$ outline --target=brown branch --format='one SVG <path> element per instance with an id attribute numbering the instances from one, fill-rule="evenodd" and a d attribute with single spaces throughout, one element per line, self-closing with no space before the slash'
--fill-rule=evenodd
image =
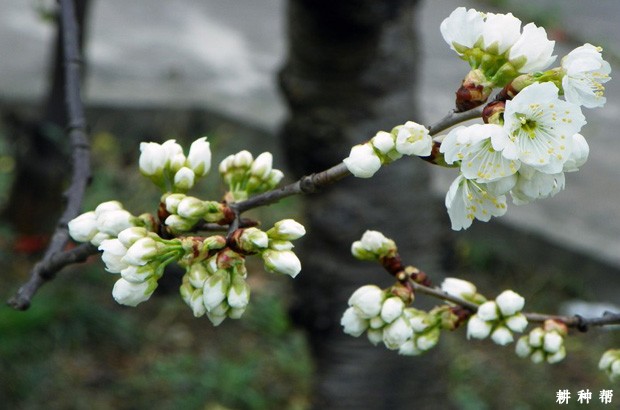
<path id="1" fill-rule="evenodd" d="M 70 185 L 64 194 L 66 201 L 65 210 L 59 219 L 49 245 L 41 261 L 37 263 L 30 273 L 30 280 L 18 290 L 17 294 L 8 302 L 14 309 L 25 310 L 30 306 L 30 301 L 40 286 L 47 281 L 53 278 L 58 269 L 74 262 L 74 255 L 69 251 L 63 251 L 69 237 L 67 223 L 79 214 L 86 188 L 90 180 L 90 158 L 83 104 L 81 98 L 81 61 L 79 43 L 79 34 L 73 0 L 60 0 L 60 23 L 62 31 L 65 75 L 65 101 L 67 108 L 68 123 L 67 128 L 72 150 L 73 169 Z M 67 264 L 61 261 L 67 259 Z"/>

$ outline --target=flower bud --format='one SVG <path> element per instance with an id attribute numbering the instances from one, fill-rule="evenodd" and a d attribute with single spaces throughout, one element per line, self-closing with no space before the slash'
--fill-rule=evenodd
<path id="1" fill-rule="evenodd" d="M 552 354 L 556 353 L 563 347 L 564 339 L 561 335 L 556 332 L 549 332 L 545 334 L 543 340 L 543 350 L 548 353 Z"/>
<path id="2" fill-rule="evenodd" d="M 238 245 L 241 249 L 247 252 L 258 252 L 262 250 L 267 248 L 269 244 L 269 239 L 268 234 L 255 227 L 251 227 L 243 230 L 242 234 L 239 236 Z"/>
<path id="3" fill-rule="evenodd" d="M 376 316 L 369 319 L 369 324 L 370 328 L 375 329 L 379 329 L 385 326 L 387 324 L 386 323 L 380 316 Z"/>
<path id="4" fill-rule="evenodd" d="M 513 336 L 509 329 L 503 326 L 499 326 L 493 331 L 491 335 L 491 339 L 496 343 L 503 346 L 510 343 L 514 340 Z"/>
<path id="5" fill-rule="evenodd" d="M 204 263 L 195 263 L 190 265 L 188 271 L 184 277 L 184 280 L 186 277 L 191 286 L 198 289 L 203 289 L 205 282 L 208 278 L 210 276 Z"/>
<path id="6" fill-rule="evenodd" d="M 526 358 L 532 354 L 533 350 L 528 341 L 529 340 L 528 336 L 523 336 L 518 339 L 518 340 L 515 347 L 515 351 L 518 356 L 522 358 Z"/>
<path id="7" fill-rule="evenodd" d="M 379 131 L 370 141 L 371 145 L 377 150 L 383 154 L 387 154 L 394 149 L 395 145 L 394 135 L 384 131 Z"/>
<path id="8" fill-rule="evenodd" d="M 89 242 L 99 231 L 97 225 L 97 218 L 95 212 L 91 211 L 82 214 L 68 222 L 69 235 L 77 242 Z"/>
<path id="9" fill-rule="evenodd" d="M 232 319 L 240 319 L 245 311 L 246 309 L 246 307 L 240 308 L 233 308 L 231 307 L 227 312 L 227 316 Z"/>
<path id="10" fill-rule="evenodd" d="M 392 322 L 402 315 L 405 305 L 402 299 L 398 297 L 389 297 L 383 302 L 380 314 L 381 319 L 387 323 L 391 323 Z"/>
<path id="11" fill-rule="evenodd" d="M 103 241 L 107 239 L 111 239 L 113 237 L 112 236 L 102 232 L 98 232 L 90 241 L 92 245 L 96 246 L 100 246 Z"/>
<path id="12" fill-rule="evenodd" d="M 387 348 L 392 350 L 397 349 L 413 336 L 413 331 L 411 327 L 407 321 L 402 317 L 400 317 L 393 322 L 384 327 L 383 332 L 383 339 L 384 343 Z"/>
<path id="13" fill-rule="evenodd" d="M 226 270 L 220 269 L 213 275 L 206 280 L 203 289 L 203 301 L 208 313 L 210 313 L 215 309 L 225 300 L 231 283 L 230 274 Z M 217 311 L 212 313 L 216 315 Z"/>
<path id="14" fill-rule="evenodd" d="M 353 242 L 351 250 L 353 256 L 361 260 L 376 260 L 382 257 L 389 256 L 395 254 L 397 250 L 397 248 L 394 241 L 384 236 L 381 232 L 369 230 L 367 230 L 363 235 L 360 241 Z"/>
<path id="15" fill-rule="evenodd" d="M 114 285 L 112 293 L 114 299 L 120 304 L 128 306 L 135 306 L 149 299 L 157 286 L 157 281 L 153 278 L 147 281 L 139 283 L 130 282 L 123 278 L 120 278 Z"/>
<path id="16" fill-rule="evenodd" d="M 267 178 L 271 172 L 273 159 L 272 154 L 268 152 L 264 152 L 257 157 L 253 162 L 250 168 L 250 173 L 254 176 L 262 180 Z"/>
<path id="17" fill-rule="evenodd" d="M 170 215 L 164 220 L 165 225 L 169 227 L 171 231 L 176 232 L 183 232 L 190 231 L 197 222 L 195 219 L 190 219 L 184 218 L 178 215 Z"/>
<path id="18" fill-rule="evenodd" d="M 174 187 L 179 190 L 184 191 L 191 189 L 194 185 L 195 180 L 195 176 L 194 172 L 190 169 L 186 167 L 182 167 L 174 174 Z"/>
<path id="19" fill-rule="evenodd" d="M 456 296 L 463 299 L 468 299 L 472 298 L 477 292 L 476 286 L 472 283 L 461 279 L 449 277 L 444 280 L 441 285 L 441 289 L 445 292 L 451 295 Z"/>
<path id="20" fill-rule="evenodd" d="M 253 157 L 251 153 L 246 150 L 244 150 L 234 155 L 233 166 L 237 168 L 250 168 L 253 162 Z"/>
<path id="21" fill-rule="evenodd" d="M 397 133 L 395 146 L 397 151 L 404 155 L 429 156 L 431 153 L 433 144 L 432 139 L 427 128 L 410 120 L 403 125 L 395 128 Z"/>
<path id="22" fill-rule="evenodd" d="M 111 273 L 119 273 L 128 266 L 128 265 L 123 259 L 128 249 L 117 239 L 107 239 L 102 241 L 98 249 L 104 252 L 101 257 L 106 266 L 106 270 Z"/>
<path id="23" fill-rule="evenodd" d="M 139 159 L 139 168 L 143 175 L 150 176 L 161 175 L 166 165 L 167 159 L 166 150 L 162 145 L 152 142 L 147 143 L 143 141 L 140 145 L 140 149 L 141 153 Z"/>
<path id="24" fill-rule="evenodd" d="M 192 169 L 196 176 L 201 177 L 205 175 L 209 172 L 211 164 L 211 157 L 210 144 L 207 140 L 207 137 L 202 137 L 193 142 L 190 147 L 189 153 L 187 157 L 187 166 Z"/>
<path id="25" fill-rule="evenodd" d="M 497 320 L 499 316 L 498 313 L 498 307 L 495 301 L 489 301 L 484 303 L 478 307 L 477 315 L 481 320 L 488 321 L 492 321 Z"/>
<path id="26" fill-rule="evenodd" d="M 148 264 L 147 265 L 141 266 L 130 265 L 122 270 L 120 273 L 122 278 L 130 282 L 137 283 L 145 282 L 147 280 L 155 274 L 154 268 Z"/>
<path id="27" fill-rule="evenodd" d="M 436 327 L 430 331 L 419 336 L 415 338 L 416 345 L 421 351 L 425 351 L 429 350 L 434 347 L 438 343 L 440 334 L 440 329 Z"/>
<path id="28" fill-rule="evenodd" d="M 368 329 L 367 333 L 367 337 L 370 342 L 375 346 L 376 346 L 383 341 L 383 332 L 382 330 L 374 329 Z"/>
<path id="29" fill-rule="evenodd" d="M 566 350 L 564 346 L 561 346 L 559 350 L 556 352 L 552 354 L 547 355 L 546 359 L 549 364 L 554 364 L 561 361 L 562 360 L 566 357 Z"/>
<path id="30" fill-rule="evenodd" d="M 359 337 L 368 327 L 368 321 L 362 318 L 358 315 L 356 311 L 353 307 L 349 307 L 344 313 L 341 319 L 340 323 L 343 328 L 344 332 L 355 337 Z"/>
<path id="31" fill-rule="evenodd" d="M 206 312 L 206 308 L 203 303 L 202 290 L 200 289 L 195 289 L 191 294 L 186 303 L 191 307 L 194 317 L 199 317 L 203 316 Z"/>
<path id="32" fill-rule="evenodd" d="M 355 308 L 361 318 L 369 319 L 380 314 L 382 308 L 382 304 L 385 295 L 383 290 L 374 285 L 366 285 L 357 289 L 351 296 L 348 301 L 349 305 Z"/>
<path id="33" fill-rule="evenodd" d="M 270 173 L 266 181 L 265 181 L 267 188 L 267 190 L 275 188 L 280 182 L 283 178 L 284 176 L 283 172 L 277 169 L 273 169 Z"/>
<path id="34" fill-rule="evenodd" d="M 195 197 L 185 196 L 178 204 L 176 213 L 180 216 L 184 218 L 191 219 L 200 219 L 205 212 L 205 206 L 203 201 Z"/>
<path id="35" fill-rule="evenodd" d="M 108 201 L 100 204 L 95 208 L 95 213 L 97 217 L 107 212 L 121 210 L 123 209 L 122 204 L 118 201 Z"/>
<path id="36" fill-rule="evenodd" d="M 141 227 L 133 227 L 122 230 L 118 235 L 118 240 L 127 248 L 134 244 L 137 240 L 147 236 L 149 232 L 145 228 Z"/>
<path id="37" fill-rule="evenodd" d="M 268 249 L 261 254 L 266 269 L 271 272 L 286 274 L 294 278 L 298 275 L 301 270 L 301 263 L 295 253 L 289 250 L 279 251 Z"/>
<path id="38" fill-rule="evenodd" d="M 176 172 L 185 165 L 186 159 L 183 153 L 182 147 L 173 139 L 165 141 L 162 145 L 163 150 L 164 149 L 166 157 L 166 165 L 172 172 Z"/>
<path id="39" fill-rule="evenodd" d="M 401 355 L 410 356 L 415 356 L 419 355 L 424 352 L 418 348 L 415 343 L 414 340 L 408 340 L 400 346 L 399 350 L 399 354 Z"/>
<path id="40" fill-rule="evenodd" d="M 522 310 L 524 306 L 524 298 L 511 290 L 506 290 L 499 295 L 496 299 L 497 305 L 503 316 L 510 316 Z"/>
<path id="41" fill-rule="evenodd" d="M 243 278 L 239 275 L 233 275 L 232 282 L 227 294 L 227 301 L 230 307 L 239 309 L 244 308 L 248 305 L 249 301 L 250 293 L 250 287 Z"/>
<path id="42" fill-rule="evenodd" d="M 535 347 L 533 348 L 538 348 L 542 347 L 544 339 L 545 331 L 541 328 L 535 328 L 530 332 L 528 341 L 530 346 Z"/>
<path id="43" fill-rule="evenodd" d="M 528 323 L 527 319 L 522 313 L 518 313 L 514 315 L 509 317 L 505 321 L 506 326 L 511 330 L 515 332 L 522 332 L 527 327 Z"/>
<path id="44" fill-rule="evenodd" d="M 115 210 L 102 213 L 97 217 L 97 226 L 99 231 L 115 237 L 123 230 L 133 226 L 133 221 L 134 217 L 127 211 L 123 209 Z"/>
<path id="45" fill-rule="evenodd" d="M 304 226 L 292 219 L 286 219 L 275 223 L 273 227 L 267 231 L 268 238 L 283 240 L 288 241 L 297 239 L 305 235 L 306 232 Z"/>
<path id="46" fill-rule="evenodd" d="M 132 246 L 127 249 L 127 252 L 123 258 L 124 262 L 132 265 L 143 266 L 159 253 L 159 248 L 158 244 L 152 237 L 143 237 L 145 238 L 138 239 Z"/>
<path id="47" fill-rule="evenodd" d="M 227 173 L 234 165 L 234 161 L 235 155 L 233 154 L 231 155 L 230 155 L 220 162 L 218 169 L 221 175 L 223 175 Z"/>
<path id="48" fill-rule="evenodd" d="M 492 327 L 491 323 L 481 319 L 478 315 L 474 315 L 468 320 L 467 329 L 467 338 L 484 339 L 491 333 Z"/>
<path id="49" fill-rule="evenodd" d="M 355 176 L 359 178 L 370 178 L 381 168 L 381 161 L 374 151 L 373 147 L 368 144 L 362 144 L 360 145 L 356 145 L 352 148 L 348 157 L 343 161 L 349 171 Z"/>

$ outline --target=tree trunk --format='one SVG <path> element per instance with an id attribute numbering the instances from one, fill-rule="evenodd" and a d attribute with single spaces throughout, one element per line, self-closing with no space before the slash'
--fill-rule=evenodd
<path id="1" fill-rule="evenodd" d="M 356 338 L 343 334 L 339 322 L 350 295 L 358 287 L 372 282 L 385 288 L 394 282 L 378 264 L 358 262 L 350 255 L 350 245 L 368 229 L 379 230 L 396 241 L 405 262 L 413 264 L 430 273 L 437 267 L 438 237 L 434 206 L 429 189 L 428 165 L 419 160 L 404 158 L 378 172 L 372 179 L 362 180 L 351 177 L 319 195 L 306 198 L 306 223 L 308 235 L 299 247 L 303 269 L 295 284 L 297 292 L 294 313 L 295 320 L 308 329 L 317 367 L 314 407 L 318 409 L 371 409 L 448 408 L 440 365 L 434 353 L 415 358 L 399 356 L 396 352 L 371 345 L 364 336 Z M 290 116 L 282 130 L 283 143 L 293 171 L 299 176 L 328 168 L 344 159 L 353 145 L 367 141 L 379 130 L 390 131 L 393 126 L 415 119 L 414 90 L 418 52 L 413 27 L 416 0 L 361 0 L 342 2 L 322 0 L 289 0 L 288 7 L 289 55 L 281 74 L 281 85 L 290 107 Z"/>

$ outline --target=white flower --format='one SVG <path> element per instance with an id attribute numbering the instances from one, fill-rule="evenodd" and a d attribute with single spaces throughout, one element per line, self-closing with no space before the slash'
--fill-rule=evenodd
<path id="1" fill-rule="evenodd" d="M 403 125 L 396 128 L 398 129 L 396 140 L 396 150 L 400 153 L 404 155 L 428 156 L 431 154 L 433 143 L 432 139 L 427 128 L 410 120 Z"/>
<path id="2" fill-rule="evenodd" d="M 260 179 L 266 179 L 269 175 L 272 169 L 272 165 L 273 159 L 272 154 L 268 152 L 264 152 L 257 157 L 253 162 L 250 168 L 250 173 Z"/>
<path id="3" fill-rule="evenodd" d="M 118 234 L 118 240 L 127 248 L 134 244 L 137 240 L 147 236 L 149 232 L 145 228 L 141 227 L 131 227 L 126 229 L 125 229 Z"/>
<path id="4" fill-rule="evenodd" d="M 465 178 L 484 183 L 498 180 L 516 173 L 520 166 L 520 162 L 506 158 L 501 152 L 495 150 L 492 144 L 493 140 L 505 138 L 505 132 L 502 126 L 495 124 L 477 124 L 467 127 L 462 126 L 454 129 L 443 140 L 439 151 L 444 153 L 445 160 L 449 165 L 459 160 L 461 164 L 460 169 Z"/>
<path id="5" fill-rule="evenodd" d="M 138 266 L 142 266 L 149 262 L 154 257 L 158 254 L 159 250 L 158 244 L 152 237 L 145 237 L 140 239 L 139 239 L 132 245 L 127 250 L 126 254 L 122 259 L 125 263 Z"/>
<path id="6" fill-rule="evenodd" d="M 500 311 L 503 316 L 510 316 L 515 314 L 523 309 L 525 300 L 522 296 L 511 290 L 507 290 L 498 295 L 495 301 Z"/>
<path id="7" fill-rule="evenodd" d="M 386 323 L 390 323 L 392 322 L 402 315 L 405 305 L 402 299 L 399 297 L 394 296 L 388 298 L 383 302 L 380 314 L 381 319 Z"/>
<path id="8" fill-rule="evenodd" d="M 130 282 L 121 277 L 114 285 L 112 293 L 114 299 L 120 304 L 128 306 L 135 306 L 149 299 L 158 284 L 154 279 L 140 283 Z"/>
<path id="9" fill-rule="evenodd" d="M 482 319 L 477 315 L 473 315 L 468 321 L 467 326 L 467 338 L 483 339 L 489 336 L 491 332 L 492 328 L 491 322 L 486 321 Z"/>
<path id="10" fill-rule="evenodd" d="M 175 213 L 184 218 L 194 219 L 199 218 L 205 213 L 205 209 L 204 202 L 197 198 L 189 196 L 185 196 L 182 200 L 178 202 Z"/>
<path id="11" fill-rule="evenodd" d="M 162 174 L 168 159 L 165 148 L 160 144 L 152 142 L 147 143 L 143 141 L 140 145 L 140 149 L 141 153 L 139 159 L 139 166 L 140 170 L 144 175 L 149 176 L 158 175 Z"/>
<path id="12" fill-rule="evenodd" d="M 507 327 L 511 330 L 515 332 L 521 332 L 527 327 L 528 323 L 527 318 L 522 314 L 519 313 L 506 318 L 505 323 Z"/>
<path id="13" fill-rule="evenodd" d="M 124 209 L 121 203 L 117 201 L 108 201 L 100 204 L 95 208 L 95 213 L 97 217 L 107 212 L 120 210 Z"/>
<path id="14" fill-rule="evenodd" d="M 565 176 L 562 172 L 550 174 L 539 172 L 533 168 L 523 165 L 520 169 L 516 183 L 510 191 L 514 204 L 519 205 L 526 204 L 538 199 L 542 199 L 554 196 L 564 188 L 565 184 Z"/>
<path id="15" fill-rule="evenodd" d="M 297 239 L 305 235 L 306 232 L 304 226 L 292 219 L 285 219 L 275 223 L 273 227 L 267 231 L 269 237 L 288 241 Z"/>
<path id="16" fill-rule="evenodd" d="M 95 212 L 91 211 L 82 214 L 68 222 L 69 235 L 77 242 L 89 242 L 99 231 L 97 225 L 97 218 Z"/>
<path id="17" fill-rule="evenodd" d="M 177 189 L 185 191 L 191 189 L 195 182 L 195 175 L 193 171 L 189 168 L 185 167 L 181 167 L 174 175 L 174 185 Z"/>
<path id="18" fill-rule="evenodd" d="M 553 354 L 558 352 L 563 347 L 564 339 L 559 333 L 553 331 L 545 333 L 543 340 L 543 350 L 548 353 Z"/>
<path id="19" fill-rule="evenodd" d="M 340 324 L 344 327 L 343 331 L 348 334 L 357 337 L 361 335 L 368 327 L 368 321 L 360 317 L 354 307 L 349 307 L 344 313 L 341 319 Z"/>
<path id="20" fill-rule="evenodd" d="M 377 286 L 373 285 L 366 285 L 357 289 L 351 296 L 348 301 L 349 306 L 354 307 L 360 316 L 365 319 L 369 319 L 379 315 L 381 311 L 384 298 L 384 291 Z"/>
<path id="21" fill-rule="evenodd" d="M 564 72 L 564 76 L 562 79 L 562 86 L 566 100 L 572 103 L 590 108 L 600 107 L 604 105 L 606 101 L 603 84 L 610 80 L 611 67 L 607 61 L 603 60 L 601 53 L 602 49 L 589 44 L 585 44 L 575 49 L 562 59 L 561 66 Z"/>
<path id="22" fill-rule="evenodd" d="M 502 345 L 502 346 L 510 343 L 514 340 L 513 336 L 509 329 L 503 326 L 499 326 L 493 331 L 491 335 L 491 339 L 497 344 Z"/>
<path id="23" fill-rule="evenodd" d="M 486 13 L 485 19 L 482 32 L 483 42 L 485 51 L 498 55 L 503 54 L 514 45 L 521 35 L 521 22 L 518 18 L 514 17 L 512 13 L 502 14 Z"/>
<path id="24" fill-rule="evenodd" d="M 519 160 L 528 165 L 541 170 L 546 173 L 556 173 L 561 171 L 564 163 L 568 158 L 571 150 L 572 136 L 577 133 L 586 122 L 579 106 L 558 99 L 558 88 L 551 82 L 532 84 L 521 91 L 511 100 L 507 101 L 504 116 L 504 127 L 505 133 L 494 135 L 492 140 L 494 149 L 501 151 L 507 159 Z"/>
<path id="25" fill-rule="evenodd" d="M 461 174 L 453 182 L 450 187 L 446 196 L 445 203 L 451 221 L 452 229 L 455 230 L 465 229 L 471 226 L 473 220 L 489 221 L 491 217 L 504 215 L 506 211 L 506 197 L 503 195 L 495 196 L 486 188 L 485 184 L 475 182 L 467 179 Z"/>
<path id="26" fill-rule="evenodd" d="M 464 7 L 458 7 L 447 18 L 443 20 L 440 26 L 441 33 L 444 39 L 449 46 L 460 55 L 467 49 L 472 49 L 482 36 L 484 24 L 484 15 L 474 9 L 467 9 Z"/>
<path id="27" fill-rule="evenodd" d="M 476 286 L 472 283 L 461 279 L 449 277 L 450 278 L 445 278 L 441 285 L 441 289 L 445 292 L 454 296 L 460 297 L 465 299 L 473 297 L 477 292 Z"/>
<path id="28" fill-rule="evenodd" d="M 370 178 L 381 168 L 381 161 L 370 144 L 361 144 L 353 146 L 348 157 L 343 160 L 344 163 L 349 171 L 355 176 L 359 178 Z"/>
<path id="29" fill-rule="evenodd" d="M 286 274 L 294 278 L 298 275 L 301 270 L 301 264 L 295 253 L 289 250 L 276 251 L 278 250 L 267 249 L 261 254 L 264 264 L 268 271 L 278 273 Z"/>
<path id="30" fill-rule="evenodd" d="M 517 70 L 521 73 L 526 73 L 543 70 L 555 61 L 556 56 L 552 56 L 555 42 L 548 40 L 546 32 L 544 28 L 538 27 L 533 23 L 529 23 L 523 27 L 523 31 L 520 37 L 511 47 L 508 56 L 510 61 Z"/>
<path id="31" fill-rule="evenodd" d="M 187 164 L 198 177 L 201 177 L 205 175 L 209 172 L 211 164 L 211 155 L 210 144 L 207 140 L 207 137 L 202 137 L 192 143 L 187 158 Z"/>
<path id="32" fill-rule="evenodd" d="M 97 218 L 97 226 L 99 231 L 112 236 L 117 236 L 122 231 L 133 226 L 134 217 L 127 211 L 123 209 L 119 209 L 101 213 Z"/>
<path id="33" fill-rule="evenodd" d="M 477 316 L 481 319 L 487 321 L 493 321 L 499 319 L 498 308 L 497 303 L 493 301 L 487 301 L 479 306 L 477 312 Z"/>
<path id="34" fill-rule="evenodd" d="M 355 241 L 352 245 L 351 250 L 352 254 L 357 258 L 363 260 L 373 260 L 389 254 L 396 251 L 396 246 L 393 240 L 386 237 L 380 232 L 371 230 L 367 230 L 359 241 Z"/>
<path id="35" fill-rule="evenodd" d="M 405 319 L 401 316 L 393 322 L 389 324 L 383 328 L 383 339 L 385 346 L 389 349 L 397 349 L 409 339 L 413 336 L 413 331 L 411 327 Z"/>
<path id="36" fill-rule="evenodd" d="M 234 155 L 233 164 L 233 166 L 237 168 L 250 168 L 254 160 L 252 155 L 249 151 L 245 150 L 243 150 Z"/>
<path id="37" fill-rule="evenodd" d="M 581 166 L 585 164 L 589 155 L 589 146 L 586 140 L 581 134 L 578 133 L 573 135 L 572 140 L 572 149 L 568 159 L 563 166 L 563 172 L 573 172 L 578 171 Z"/>
<path id="38" fill-rule="evenodd" d="M 124 269 L 128 267 L 128 264 L 123 259 L 128 249 L 117 239 L 107 239 L 102 241 L 98 249 L 103 251 L 101 259 L 106 265 L 106 271 L 113 273 L 120 273 Z"/>

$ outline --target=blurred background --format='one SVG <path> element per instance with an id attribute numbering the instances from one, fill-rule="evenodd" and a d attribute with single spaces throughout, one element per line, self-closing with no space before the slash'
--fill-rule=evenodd
<path id="1" fill-rule="evenodd" d="M 118 199 L 135 214 L 154 210 L 160 193 L 136 172 L 140 141 L 175 139 L 186 144 L 208 134 L 215 163 L 240 149 L 274 152 L 274 166 L 284 170 L 290 180 L 336 163 L 348 153 L 348 147 L 407 120 L 429 124 L 443 117 L 452 107 L 454 93 L 467 69 L 442 40 L 438 25 L 457 5 L 513 14 L 546 27 L 560 57 L 586 41 L 601 46 L 613 69 L 605 108 L 586 112 L 588 124 L 582 132 L 590 143 L 590 159 L 580 172 L 567 175 L 566 190 L 551 199 L 520 207 L 510 206 L 506 216 L 487 223 L 476 222 L 468 232 L 451 233 L 442 199 L 455 173 L 419 162 L 402 160 L 379 173 L 372 181 L 349 181 L 313 198 L 294 198 L 254 212 L 264 225 L 293 216 L 309 226 L 309 237 L 300 247 L 304 269 L 296 281 L 264 274 L 258 264 L 251 275 L 252 301 L 244 318 L 214 328 L 205 318 L 195 319 L 178 295 L 178 278 L 171 274 L 150 301 L 135 308 L 119 307 L 110 296 L 115 277 L 105 272 L 99 258 L 65 269 L 39 292 L 26 313 L 0 306 L 0 407 L 22 409 L 213 409 L 408 408 L 414 403 L 422 408 L 493 409 L 535 409 L 552 407 L 558 389 L 598 391 L 615 387 L 596 367 L 604 350 L 620 347 L 620 332 L 592 329 L 585 335 L 573 331 L 567 341 L 568 357 L 557 365 L 535 365 L 514 355 L 512 346 L 503 348 L 486 341 L 466 342 L 464 329 L 442 335 L 441 343 L 429 356 L 406 358 L 341 334 L 338 322 L 352 289 L 369 282 L 390 284 L 378 268 L 348 260 L 348 246 L 366 229 L 377 229 L 396 239 L 404 260 L 425 270 L 438 285 L 444 276 L 457 276 L 475 282 L 482 293 L 491 297 L 509 287 L 526 297 L 526 310 L 595 316 L 620 307 L 620 169 L 617 165 L 620 88 L 613 78 L 620 61 L 620 4 L 615 0 L 542 0 L 528 3 L 508 0 L 355 2 L 345 5 L 299 0 L 177 0 L 77 1 L 84 13 L 85 99 L 93 157 L 93 178 L 83 210 L 90 210 L 103 200 Z M 42 253 L 62 207 L 61 193 L 70 172 L 61 96 L 57 80 L 55 2 L 42 0 L 0 0 L 0 291 L 5 301 L 16 291 Z M 224 193 L 214 172 L 192 194 L 211 199 Z M 423 307 L 436 303 L 419 297 Z M 580 407 L 575 398 L 565 408 Z"/>

